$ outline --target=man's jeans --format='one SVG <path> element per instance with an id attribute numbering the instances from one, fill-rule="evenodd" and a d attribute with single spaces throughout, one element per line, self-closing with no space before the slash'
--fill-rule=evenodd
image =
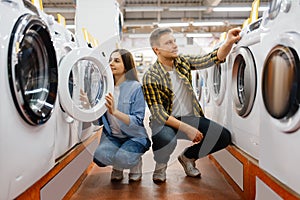
<path id="1" fill-rule="evenodd" d="M 226 147 L 231 143 L 231 135 L 229 131 L 224 127 L 204 117 L 196 117 L 191 116 L 187 117 L 182 117 L 176 118 L 198 129 L 202 133 L 204 137 L 201 142 L 193 144 L 193 145 L 185 149 L 184 155 L 188 158 L 198 159 L 207 155 L 213 153 Z M 190 140 L 186 135 L 186 134 L 173 128 L 169 126 L 156 123 L 151 123 L 150 126 L 152 130 L 152 148 L 154 155 L 154 160 L 158 163 L 168 163 L 169 159 L 177 144 L 177 139 L 185 139 Z"/>

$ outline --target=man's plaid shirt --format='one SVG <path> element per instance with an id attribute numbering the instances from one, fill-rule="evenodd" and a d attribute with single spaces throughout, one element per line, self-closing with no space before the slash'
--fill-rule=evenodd
<path id="1" fill-rule="evenodd" d="M 160 62 L 156 61 L 146 72 L 143 77 L 143 90 L 144 96 L 151 113 L 151 120 L 156 120 L 157 122 L 164 123 L 172 113 L 172 109 L 174 94 L 172 90 L 172 85 L 171 80 L 169 75 Z M 188 91 L 192 96 L 193 112 L 194 116 L 204 116 L 203 111 L 193 91 L 191 82 L 192 82 L 191 70 L 199 69 L 203 69 L 222 62 L 217 59 L 217 49 L 204 56 L 178 56 L 174 61 L 175 70 L 176 70 L 180 78 L 187 87 Z"/>

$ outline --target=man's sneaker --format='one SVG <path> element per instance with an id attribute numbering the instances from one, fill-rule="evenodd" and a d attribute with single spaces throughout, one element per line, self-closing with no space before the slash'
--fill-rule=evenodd
<path id="1" fill-rule="evenodd" d="M 184 156 L 183 152 L 182 154 L 178 156 L 178 159 L 181 164 L 182 165 L 187 176 L 194 177 L 200 177 L 201 175 L 200 171 L 195 167 L 195 163 L 196 159 L 190 159 Z"/>
<path id="2" fill-rule="evenodd" d="M 113 168 L 111 175 L 111 181 L 121 181 L 123 178 L 123 169 L 122 171 L 114 169 Z"/>
<path id="3" fill-rule="evenodd" d="M 142 177 L 142 160 L 141 158 L 137 165 L 131 168 L 130 169 L 129 177 L 129 181 L 140 181 Z"/>
<path id="4" fill-rule="evenodd" d="M 162 183 L 166 181 L 166 174 L 167 164 L 165 163 L 156 163 L 155 170 L 153 174 L 153 181 L 156 183 Z"/>

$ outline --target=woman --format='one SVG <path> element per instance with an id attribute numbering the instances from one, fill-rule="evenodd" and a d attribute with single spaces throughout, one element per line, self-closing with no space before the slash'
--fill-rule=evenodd
<path id="1" fill-rule="evenodd" d="M 137 181 L 141 180 L 142 174 L 142 160 L 141 156 L 150 148 L 150 141 L 143 123 L 145 112 L 145 102 L 141 86 L 142 85 L 138 82 L 137 73 L 132 55 L 130 52 L 124 49 L 117 49 L 110 54 L 110 65 L 114 79 L 114 94 L 109 93 L 106 97 L 106 106 L 108 111 L 106 113 L 101 119 L 104 126 L 99 145 L 94 154 L 94 161 L 98 166 L 103 167 L 109 165 L 113 166 L 111 177 L 111 181 L 119 181 L 123 179 L 123 169 L 130 169 L 129 178 L 130 181 Z"/>

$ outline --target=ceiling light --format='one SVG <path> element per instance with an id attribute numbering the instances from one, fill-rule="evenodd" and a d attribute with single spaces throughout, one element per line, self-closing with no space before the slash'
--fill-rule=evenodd
<path id="1" fill-rule="evenodd" d="M 171 7 L 167 9 L 170 11 L 205 11 L 209 8 L 208 7 L 202 6 L 197 6 L 193 7 Z"/>
<path id="2" fill-rule="evenodd" d="M 181 22 L 177 23 L 157 23 L 157 26 L 160 27 L 185 27 L 189 26 L 189 23 L 187 22 Z"/>
<path id="3" fill-rule="evenodd" d="M 75 29 L 77 27 L 73 24 L 69 24 L 71 25 L 66 25 L 66 28 L 69 29 Z"/>
<path id="4" fill-rule="evenodd" d="M 137 38 L 149 38 L 150 36 L 150 34 L 128 34 L 128 38 L 132 38 L 130 39 Z"/>
<path id="5" fill-rule="evenodd" d="M 125 11 L 128 12 L 157 12 L 165 10 L 161 7 L 125 7 Z"/>
<path id="6" fill-rule="evenodd" d="M 210 38 L 214 36 L 213 35 L 212 33 L 186 33 L 186 37 L 190 37 L 197 38 L 201 37 L 202 38 L 208 38 L 206 37 Z"/>
<path id="7" fill-rule="evenodd" d="M 195 26 L 224 26 L 225 24 L 224 22 L 218 21 L 214 21 L 208 22 L 202 21 L 204 22 L 192 22 L 192 25 Z"/>
<path id="8" fill-rule="evenodd" d="M 214 7 L 211 9 L 215 12 L 246 12 L 251 11 L 252 7 Z M 268 6 L 263 6 L 259 7 L 258 11 L 264 11 L 268 9 Z"/>

